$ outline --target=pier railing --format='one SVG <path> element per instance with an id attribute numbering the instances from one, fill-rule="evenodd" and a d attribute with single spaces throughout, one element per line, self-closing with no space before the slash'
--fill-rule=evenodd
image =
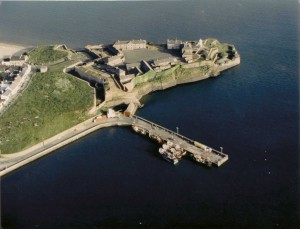
<path id="1" fill-rule="evenodd" d="M 135 115 L 132 115 L 133 121 L 136 120 L 140 120 L 151 125 L 153 127 L 155 127 L 164 130 L 164 131 L 176 136 L 184 140 L 193 145 L 195 145 L 195 141 L 188 138 L 180 134 L 168 129 L 150 121 Z M 215 149 L 212 149 L 212 153 L 216 154 L 222 157 L 228 157 L 228 155 Z"/>
<path id="2" fill-rule="evenodd" d="M 173 135 L 177 135 L 175 136 L 179 137 L 188 142 L 194 144 L 194 141 L 184 136 L 173 131 L 159 125 L 150 121 L 135 115 L 132 115 L 132 118 L 136 120 L 140 120 L 149 124 L 154 127 L 160 128 L 161 129 Z"/>

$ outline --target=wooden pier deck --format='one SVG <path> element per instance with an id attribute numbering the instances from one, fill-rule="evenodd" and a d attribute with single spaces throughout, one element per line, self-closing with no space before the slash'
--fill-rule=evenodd
<path id="1" fill-rule="evenodd" d="M 209 165 L 213 164 L 219 167 L 228 160 L 228 155 L 221 152 L 198 142 L 190 139 L 184 136 L 170 130 L 140 117 L 134 115 L 130 117 L 133 119 L 133 126 L 140 128 L 142 134 L 148 135 L 150 138 L 154 136 L 159 139 L 163 140 L 163 144 L 164 142 L 171 141 L 175 143 L 190 154 L 195 160 L 201 163 Z"/>

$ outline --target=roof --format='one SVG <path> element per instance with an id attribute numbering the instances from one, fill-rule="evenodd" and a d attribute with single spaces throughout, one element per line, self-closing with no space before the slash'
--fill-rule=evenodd
<path id="1" fill-rule="evenodd" d="M 4 96 L 8 96 L 11 92 L 11 89 L 9 88 L 8 87 L 2 95 Z"/>
<path id="2" fill-rule="evenodd" d="M 132 69 L 136 67 L 140 67 L 140 63 L 129 63 L 131 64 L 126 64 L 126 69 L 128 70 Z"/>
<path id="3" fill-rule="evenodd" d="M 125 81 L 130 80 L 134 78 L 134 74 L 127 74 L 129 75 L 125 75 L 120 77 L 121 79 L 121 81 Z"/>
<path id="4" fill-rule="evenodd" d="M 146 44 L 146 40 L 140 40 L 142 39 L 138 40 L 131 40 L 130 42 L 134 44 Z"/>
<path id="5" fill-rule="evenodd" d="M 24 55 L 19 56 L 15 56 L 15 55 L 11 57 L 10 61 L 17 61 L 24 60 L 25 61 L 26 60 Z"/>
<path id="6" fill-rule="evenodd" d="M 111 56 L 113 57 L 108 57 L 107 61 L 110 62 L 108 61 L 121 60 L 124 58 L 121 56 Z"/>
<path id="7" fill-rule="evenodd" d="M 9 87 L 9 84 L 1 83 L 0 86 L 0 90 L 4 90 Z"/>
<path id="8" fill-rule="evenodd" d="M 15 78 L 15 79 L 9 87 L 11 90 L 14 90 L 18 85 L 21 80 L 21 77 L 19 76 Z"/>
<path id="9" fill-rule="evenodd" d="M 154 65 L 157 66 L 158 66 L 163 63 L 172 63 L 177 61 L 177 58 L 169 58 L 171 57 L 167 58 L 154 60 Z"/>
<path id="10" fill-rule="evenodd" d="M 133 44 L 146 44 L 146 40 L 138 39 L 140 40 L 135 40 L 123 41 L 119 41 L 119 40 L 114 43 L 114 45 L 119 45 L 132 43 Z"/>
<path id="11" fill-rule="evenodd" d="M 178 44 L 182 44 L 182 40 L 176 40 L 178 39 L 173 40 L 171 39 L 167 39 L 167 44 L 175 44 L 173 45 Z"/>
<path id="12" fill-rule="evenodd" d="M 125 83 L 123 84 L 128 83 L 134 78 L 134 74 L 130 74 L 130 75 L 121 76 L 120 79 L 121 83 Z"/>

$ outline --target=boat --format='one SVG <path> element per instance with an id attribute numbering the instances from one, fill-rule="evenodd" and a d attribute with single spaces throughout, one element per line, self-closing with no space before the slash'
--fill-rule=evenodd
<path id="1" fill-rule="evenodd" d="M 163 144 L 161 148 L 159 148 L 159 153 L 161 154 L 163 158 L 169 162 L 173 163 L 175 165 L 179 163 L 179 157 L 176 157 L 175 152 L 176 154 L 176 152 L 175 148 L 169 148 L 171 147 L 167 144 Z"/>
<path id="2" fill-rule="evenodd" d="M 167 161 L 174 164 L 175 165 L 177 165 L 179 161 L 179 160 L 175 158 L 174 160 L 170 158 L 169 158 L 167 154 L 162 154 L 162 157 Z"/>

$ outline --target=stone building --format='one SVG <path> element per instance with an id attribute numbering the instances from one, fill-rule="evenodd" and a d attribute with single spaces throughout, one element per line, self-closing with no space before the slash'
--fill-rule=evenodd
<path id="1" fill-rule="evenodd" d="M 118 55 L 117 56 L 113 56 L 104 58 L 104 63 L 111 66 L 116 66 L 122 64 L 123 64 L 123 63 L 125 60 L 124 56 Z"/>
<path id="2" fill-rule="evenodd" d="M 175 39 L 175 40 L 168 39 L 167 42 L 167 49 L 171 50 L 170 49 L 178 50 L 180 49 L 182 44 L 184 43 L 180 40 Z"/>
<path id="3" fill-rule="evenodd" d="M 18 66 L 22 66 L 27 61 L 28 57 L 29 56 L 25 55 L 16 56 L 15 55 L 13 56 L 8 60 L 10 61 L 2 61 L 3 66 L 4 65 L 6 65 L 11 66 L 9 65 Z"/>
<path id="4" fill-rule="evenodd" d="M 113 46 L 115 48 L 118 50 L 122 50 L 123 51 L 127 50 L 144 49 L 146 48 L 146 44 L 147 44 L 146 40 L 139 39 L 139 40 L 122 41 L 119 41 L 119 40 L 114 43 Z"/>

